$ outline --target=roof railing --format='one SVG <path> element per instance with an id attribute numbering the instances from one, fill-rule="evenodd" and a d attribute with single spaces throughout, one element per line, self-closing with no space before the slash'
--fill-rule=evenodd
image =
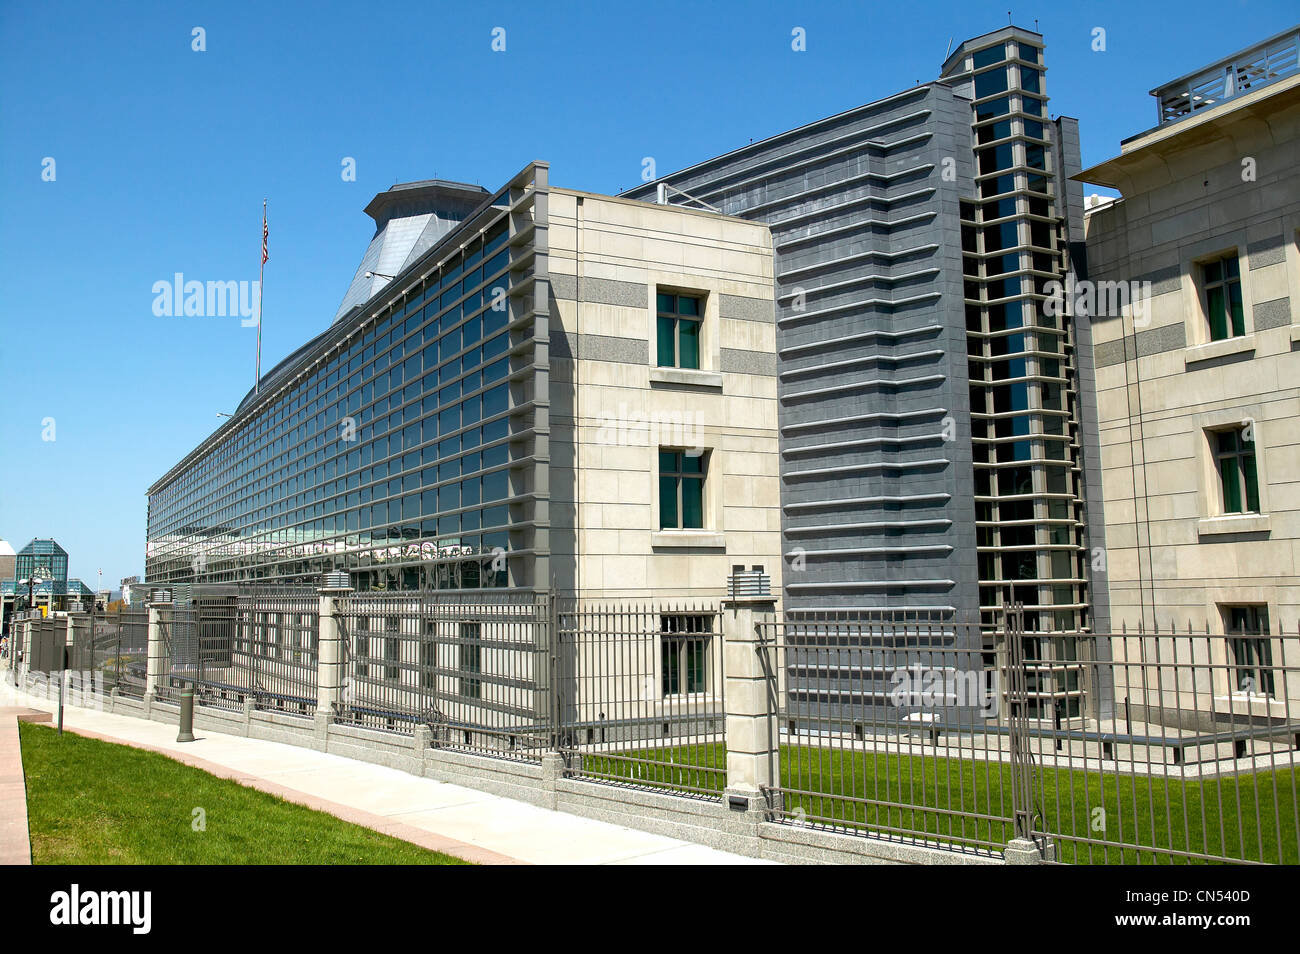
<path id="1" fill-rule="evenodd" d="M 1166 125 L 1180 120 L 1197 112 L 1300 72 L 1300 27 L 1270 38 L 1197 71 L 1154 89 L 1150 93 L 1157 99 L 1158 125 Z"/>

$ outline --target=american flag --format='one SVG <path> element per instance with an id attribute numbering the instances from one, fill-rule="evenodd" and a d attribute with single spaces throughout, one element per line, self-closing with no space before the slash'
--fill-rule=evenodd
<path id="1" fill-rule="evenodd" d="M 262 243 L 262 264 L 264 265 L 268 260 L 268 239 L 269 233 L 266 214 L 266 207 L 264 202 L 263 240 Z"/>

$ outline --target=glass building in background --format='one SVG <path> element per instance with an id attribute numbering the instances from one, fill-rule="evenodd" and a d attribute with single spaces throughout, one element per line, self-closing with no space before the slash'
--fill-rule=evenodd
<path id="1" fill-rule="evenodd" d="M 631 190 L 629 197 L 703 206 L 770 225 L 775 246 L 785 608 L 790 613 L 852 612 L 973 618 L 994 629 L 1004 599 L 1026 604 L 1026 627 L 1067 632 L 1108 626 L 1104 564 L 1089 555 L 1104 546 L 1091 342 L 1087 324 L 1046 305 L 1049 282 L 1087 276 L 1082 257 L 1082 189 L 1067 178 L 1080 168 L 1077 122 L 1049 117 L 1043 37 L 1009 26 L 960 44 L 942 64 L 939 79 L 757 142 Z"/>
<path id="2" fill-rule="evenodd" d="M 377 229 L 333 324 L 266 374 L 229 420 L 149 489 L 146 579 L 150 582 L 314 581 L 324 571 L 347 567 L 361 589 L 466 589 L 546 585 L 546 502 L 532 464 L 546 456 L 545 336 L 536 339 L 532 269 L 546 232 L 536 219 L 546 188 L 546 165 L 534 163 L 494 195 L 476 186 L 436 180 L 395 186 L 366 207 Z"/>
<path id="3" fill-rule="evenodd" d="M 15 613 L 18 609 L 44 608 L 46 613 L 66 611 L 78 604 L 89 606 L 95 600 L 95 593 L 80 580 L 69 578 L 69 554 L 52 538 L 35 538 L 5 561 L 6 550 L 13 551 L 0 539 L 0 570 L 8 569 L 4 564 L 12 562 L 12 577 L 0 578 L 0 632 L 8 633 Z"/>

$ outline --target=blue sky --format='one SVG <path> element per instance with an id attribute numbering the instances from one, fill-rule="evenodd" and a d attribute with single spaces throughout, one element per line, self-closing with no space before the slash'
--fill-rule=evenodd
<path id="1" fill-rule="evenodd" d="M 262 198 L 270 201 L 270 255 L 264 287 L 263 368 L 268 368 L 329 323 L 373 229 L 361 210 L 375 193 L 397 182 L 438 176 L 497 187 L 530 159 L 549 160 L 554 184 L 610 193 L 637 184 L 646 155 L 663 173 L 935 77 L 948 45 L 1007 24 L 1004 3 L 322 3 L 22 3 L 0 0 L 0 535 L 18 547 L 34 536 L 55 536 L 71 554 L 71 573 L 95 587 L 99 568 L 107 585 L 143 569 L 147 487 L 216 427 L 252 384 L 256 332 L 235 318 L 157 317 L 152 287 L 179 272 L 197 281 L 256 281 Z M 1149 88 L 1295 24 L 1295 2 L 1194 1 L 1177 4 L 1087 3 L 1011 7 L 1014 22 L 1045 34 L 1051 111 L 1080 119 L 1085 166 L 1116 153 L 1120 140 L 1154 124 Z M 791 50 L 793 28 L 806 30 L 807 51 Z M 505 52 L 491 50 L 493 28 L 505 28 Z M 341 177 L 344 156 L 356 160 L 356 182 Z M 1095 27 L 1106 30 L 1106 52 L 1091 49 Z M 191 50 L 193 28 L 205 30 L 206 51 Z M 41 178 L 47 156 L 54 160 L 54 181 Z"/>

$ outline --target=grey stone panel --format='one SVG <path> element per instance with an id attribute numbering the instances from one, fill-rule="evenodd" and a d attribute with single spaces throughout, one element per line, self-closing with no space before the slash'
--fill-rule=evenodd
<path id="1" fill-rule="evenodd" d="M 554 328 L 550 335 L 552 354 L 559 359 L 579 358 L 583 360 L 591 360 L 646 365 L 649 359 L 647 344 L 644 340 L 613 336 L 591 335 L 573 335 Z"/>
<path id="2" fill-rule="evenodd" d="M 643 308 L 648 306 L 648 294 L 646 286 L 638 283 L 588 277 L 583 277 L 582 282 L 582 301 Z M 577 280 L 574 275 L 563 274 L 551 276 L 552 289 L 556 298 L 567 300 L 576 300 L 578 295 Z"/>
<path id="3" fill-rule="evenodd" d="M 1137 332 L 1137 348 L 1139 355 L 1144 356 L 1182 349 L 1186 347 L 1185 327 L 1180 324 L 1172 324 Z"/>
<path id="4" fill-rule="evenodd" d="M 1290 298 L 1281 298 L 1270 301 L 1256 304 L 1253 310 L 1255 330 L 1265 330 L 1289 325 L 1291 321 Z"/>
<path id="5" fill-rule="evenodd" d="M 1166 352 L 1180 350 L 1187 346 L 1184 326 L 1178 323 L 1138 332 L 1136 345 L 1138 353 L 1143 357 Z M 1113 366 L 1133 357 L 1133 347 L 1130 343 L 1131 335 L 1121 339 L 1106 342 L 1097 346 L 1094 350 L 1095 366 L 1099 368 Z"/>
<path id="6" fill-rule="evenodd" d="M 1126 339 L 1118 339 L 1096 345 L 1094 349 L 1095 363 L 1096 367 L 1100 369 L 1122 363 L 1125 359 L 1126 353 Z"/>
<path id="7" fill-rule="evenodd" d="M 1173 265 L 1157 269 L 1143 276 L 1138 280 L 1151 282 L 1152 286 L 1151 294 L 1154 296 L 1178 291 L 1181 286 L 1181 268 L 1177 265 Z"/>
<path id="8" fill-rule="evenodd" d="M 773 304 L 770 300 L 725 294 L 721 294 L 719 298 L 719 311 L 720 317 L 771 323 L 775 320 L 775 310 Z"/>
<path id="9" fill-rule="evenodd" d="M 1284 237 L 1279 234 L 1267 239 L 1257 241 L 1249 245 L 1247 251 L 1249 266 L 1252 270 L 1283 262 L 1285 258 Z"/>
<path id="10" fill-rule="evenodd" d="M 777 362 L 776 355 L 771 353 L 737 349 L 722 348 L 720 353 L 721 369 L 724 373 L 741 373 L 773 376 L 777 371 Z M 645 357 L 645 350 L 643 345 L 643 364 Z"/>
<path id="11" fill-rule="evenodd" d="M 567 274 L 551 274 L 550 278 L 551 290 L 555 298 L 572 301 L 577 299 L 577 281 L 575 276 Z"/>

